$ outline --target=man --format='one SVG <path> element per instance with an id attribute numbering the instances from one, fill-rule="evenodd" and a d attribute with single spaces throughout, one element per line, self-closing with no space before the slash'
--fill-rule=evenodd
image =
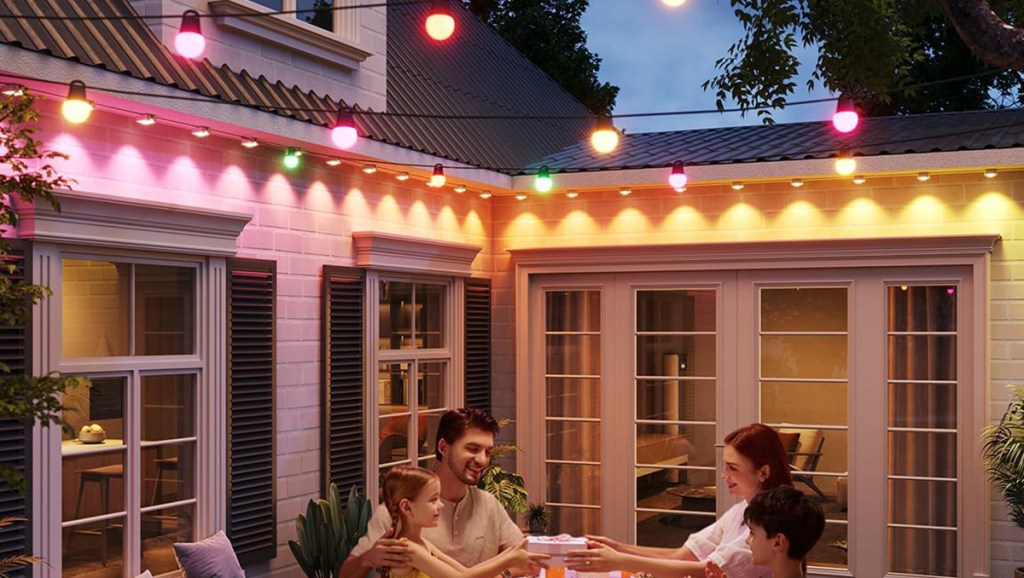
<path id="1" fill-rule="evenodd" d="M 524 536 L 494 496 L 475 487 L 489 463 L 499 429 L 497 421 L 486 412 L 475 409 L 458 409 L 446 412 L 440 419 L 435 446 L 436 470 L 441 482 L 441 499 L 444 504 L 439 525 L 435 528 L 424 528 L 422 536 L 443 552 L 467 567 L 473 566 L 519 544 Z M 376 567 L 396 567 L 406 565 L 410 562 L 408 544 L 391 538 L 392 519 L 383 503 L 375 511 L 369 523 L 367 533 L 355 547 L 341 568 L 341 578 L 361 578 Z"/>

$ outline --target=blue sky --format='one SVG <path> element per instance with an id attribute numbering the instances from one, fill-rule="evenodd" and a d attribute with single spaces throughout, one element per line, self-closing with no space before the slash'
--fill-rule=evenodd
<path id="1" fill-rule="evenodd" d="M 660 0 L 590 0 L 590 6 L 581 22 L 588 35 L 588 48 L 603 58 L 599 78 L 621 87 L 615 113 L 622 113 L 707 109 L 714 109 L 714 95 L 703 90 L 700 85 L 715 74 L 714 63 L 743 32 L 727 0 L 689 0 L 679 8 L 665 7 Z M 716 114 L 706 115 L 627 119 L 616 120 L 616 125 L 630 133 L 755 124 L 761 123 L 754 115 Z M 832 103 L 792 106 L 774 115 L 778 123 L 829 119 L 835 107 Z M 807 93 L 803 76 L 791 101 L 828 96 L 820 87 L 813 93 Z M 801 59 L 805 68 L 813 64 L 813 55 Z"/>

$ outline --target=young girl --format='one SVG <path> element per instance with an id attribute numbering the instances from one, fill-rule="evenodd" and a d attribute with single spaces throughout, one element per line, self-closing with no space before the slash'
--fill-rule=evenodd
<path id="1" fill-rule="evenodd" d="M 394 537 L 410 542 L 410 567 L 391 568 L 382 573 L 387 578 L 490 578 L 512 567 L 534 569 L 550 556 L 526 552 L 524 539 L 517 547 L 509 549 L 491 559 L 467 569 L 422 538 L 421 531 L 424 527 L 437 527 L 443 505 L 440 499 L 440 482 L 438 476 L 430 470 L 412 466 L 399 466 L 392 469 L 386 474 L 383 485 L 383 500 L 395 524 Z"/>

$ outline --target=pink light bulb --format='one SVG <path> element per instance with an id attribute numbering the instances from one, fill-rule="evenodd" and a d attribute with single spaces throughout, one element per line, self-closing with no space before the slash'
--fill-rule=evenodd
<path id="1" fill-rule="evenodd" d="M 192 32 L 181 32 L 176 35 L 175 42 L 175 47 L 178 54 L 187 58 L 194 59 L 200 57 L 203 53 L 205 49 L 205 39 L 201 34 Z"/>
<path id="2" fill-rule="evenodd" d="M 673 165 L 669 178 L 669 183 L 672 188 L 678 190 L 684 189 L 687 185 L 688 181 L 688 176 L 686 175 L 684 167 L 681 162 L 676 161 Z"/>
<path id="3" fill-rule="evenodd" d="M 334 145 L 339 148 L 347 150 L 353 147 L 356 143 L 358 139 L 358 134 L 356 128 L 353 126 L 335 126 L 331 132 L 331 138 Z"/>
<path id="4" fill-rule="evenodd" d="M 856 129 L 859 123 L 859 116 L 852 98 L 846 97 L 840 97 L 837 103 L 837 107 L 832 120 L 834 128 L 839 132 L 844 134 L 852 131 Z"/>

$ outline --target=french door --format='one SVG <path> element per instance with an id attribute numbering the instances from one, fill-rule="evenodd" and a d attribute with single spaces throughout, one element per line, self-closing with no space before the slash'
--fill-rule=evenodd
<path id="1" fill-rule="evenodd" d="M 964 568 L 963 470 L 973 448 L 966 408 L 975 404 L 977 387 L 970 379 L 977 347 L 975 277 L 970 267 L 867 267 L 838 269 L 699 271 L 531 276 L 528 299 L 528 386 L 520 395 L 520 435 L 531 500 L 548 504 L 555 532 L 598 533 L 645 545 L 676 547 L 734 503 L 718 482 L 721 437 L 737 427 L 759 420 L 777 429 L 789 454 L 796 486 L 821 505 L 827 516 L 826 533 L 810 556 L 811 565 L 872 576 L 896 573 L 923 576 L 955 576 Z"/>

